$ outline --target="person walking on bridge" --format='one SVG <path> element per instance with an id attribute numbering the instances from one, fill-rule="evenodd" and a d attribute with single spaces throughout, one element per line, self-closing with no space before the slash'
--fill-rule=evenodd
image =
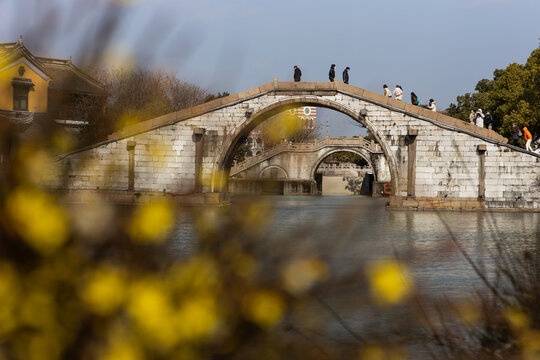
<path id="1" fill-rule="evenodd" d="M 294 81 L 296 82 L 300 82 L 301 80 L 302 73 L 300 69 L 295 65 L 294 68 Z"/>
<path id="2" fill-rule="evenodd" d="M 436 109 L 436 101 L 435 103 L 434 99 L 430 99 L 427 108 L 432 111 L 434 112 L 438 111 Z"/>
<path id="3" fill-rule="evenodd" d="M 336 65 L 334 64 L 332 64 L 329 71 L 329 78 L 330 82 L 334 82 L 335 76 L 335 69 Z"/>
<path id="4" fill-rule="evenodd" d="M 532 136 L 530 132 L 527 128 L 528 127 L 524 127 L 523 130 L 524 138 L 526 141 L 526 145 L 525 147 L 527 151 L 531 151 L 532 152 L 533 150 L 531 146 L 532 138 Z"/>
<path id="5" fill-rule="evenodd" d="M 348 67 L 347 66 L 343 72 L 342 77 L 343 75 L 343 81 L 345 84 L 349 84 L 349 78 L 348 71 L 351 69 Z"/>
<path id="6" fill-rule="evenodd" d="M 400 85 L 396 85 L 396 87 L 393 92 L 396 100 L 402 100 L 403 92 L 403 91 Z"/>
<path id="7" fill-rule="evenodd" d="M 475 117 L 475 112 L 472 108 L 471 111 L 469 115 L 469 121 L 472 125 L 474 123 Z"/>
<path id="8" fill-rule="evenodd" d="M 411 104 L 413 105 L 417 105 L 418 107 L 419 103 L 419 99 L 417 95 L 413 92 L 411 92 Z"/>
<path id="9" fill-rule="evenodd" d="M 518 127 L 514 122 L 512 125 L 512 131 L 513 145 L 515 146 L 519 146 L 519 139 L 522 135 L 522 134 Z"/>
<path id="10" fill-rule="evenodd" d="M 490 130 L 492 130 L 493 122 L 493 118 L 490 111 L 486 111 L 485 119 L 485 123 L 486 127 Z"/>
<path id="11" fill-rule="evenodd" d="M 484 115 L 481 108 L 476 111 L 475 119 L 476 125 L 480 127 L 483 127 L 484 125 Z"/>
<path id="12" fill-rule="evenodd" d="M 388 97 L 392 97 L 392 93 L 386 84 L 384 84 L 383 87 L 384 95 Z"/>

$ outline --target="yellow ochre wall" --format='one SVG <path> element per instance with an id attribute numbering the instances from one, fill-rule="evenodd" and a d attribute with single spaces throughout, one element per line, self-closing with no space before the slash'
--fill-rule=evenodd
<path id="1" fill-rule="evenodd" d="M 49 80 L 45 80 L 26 65 L 22 61 L 18 61 L 16 64 L 5 70 L 0 73 L 0 109 L 13 110 L 13 87 L 11 82 L 14 77 L 20 77 L 18 70 L 21 65 L 25 68 L 25 72 L 22 78 L 31 79 L 34 84 L 30 89 L 28 96 L 28 111 L 43 112 L 47 112 L 47 104 L 48 84 Z"/>

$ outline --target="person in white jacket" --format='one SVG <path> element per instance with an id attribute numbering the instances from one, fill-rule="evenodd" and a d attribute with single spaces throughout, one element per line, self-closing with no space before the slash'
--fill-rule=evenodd
<path id="1" fill-rule="evenodd" d="M 403 93 L 402 89 L 400 85 L 396 85 L 396 87 L 393 92 L 396 100 L 402 100 Z"/>
<path id="2" fill-rule="evenodd" d="M 482 109 L 478 109 L 476 112 L 475 118 L 475 122 L 477 126 L 482 127 L 484 126 L 484 115 L 482 111 Z"/>

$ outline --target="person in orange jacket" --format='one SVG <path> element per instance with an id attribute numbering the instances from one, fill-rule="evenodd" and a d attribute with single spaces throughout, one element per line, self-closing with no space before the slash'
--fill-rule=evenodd
<path id="1" fill-rule="evenodd" d="M 523 130 L 524 138 L 526 141 L 526 147 L 525 147 L 527 151 L 531 151 L 532 152 L 533 150 L 531 146 L 532 138 L 532 136 L 527 127 L 524 127 Z"/>

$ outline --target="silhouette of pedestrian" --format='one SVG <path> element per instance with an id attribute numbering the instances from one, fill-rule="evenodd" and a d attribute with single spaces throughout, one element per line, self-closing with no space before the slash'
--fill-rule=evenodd
<path id="1" fill-rule="evenodd" d="M 302 73 L 300 69 L 295 65 L 294 68 L 294 81 L 296 82 L 300 82 L 301 80 Z"/>
<path id="2" fill-rule="evenodd" d="M 348 71 L 351 69 L 348 67 L 347 66 L 343 72 L 342 77 L 343 75 L 343 82 L 346 84 L 350 83 L 349 82 L 349 78 Z"/>
<path id="3" fill-rule="evenodd" d="M 329 71 L 329 78 L 330 82 L 333 82 L 335 78 L 335 69 L 336 65 L 334 64 L 332 64 Z"/>

